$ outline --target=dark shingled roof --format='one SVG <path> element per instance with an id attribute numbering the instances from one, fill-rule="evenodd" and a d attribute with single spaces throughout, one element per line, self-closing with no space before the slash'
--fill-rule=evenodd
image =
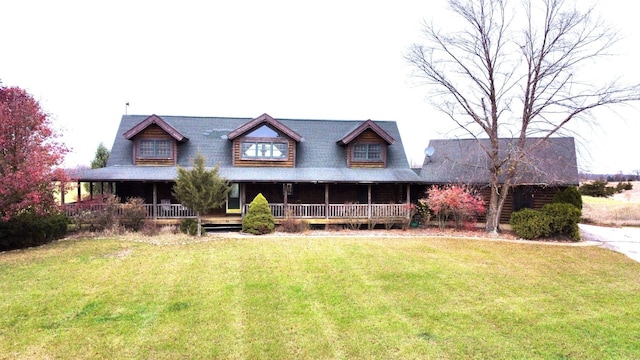
<path id="1" fill-rule="evenodd" d="M 297 143 L 296 160 L 296 168 L 250 167 L 232 167 L 232 143 L 228 138 L 229 133 L 256 119 L 244 118 L 170 116 L 159 116 L 162 120 L 190 140 L 178 145 L 178 165 L 187 168 L 191 166 L 190 160 L 200 151 L 207 160 L 207 166 L 212 167 L 219 163 L 221 175 L 233 182 L 253 181 L 258 182 L 334 182 L 367 183 L 413 183 L 420 182 L 420 178 L 409 166 L 396 122 L 392 121 L 375 121 L 377 125 L 392 138 L 398 140 L 387 147 L 387 167 L 374 169 L 348 168 L 344 147 L 337 143 L 341 137 L 361 125 L 364 121 L 277 119 L 277 121 L 301 137 L 303 141 Z M 177 168 L 173 166 L 134 166 L 132 157 L 133 143 L 122 135 L 146 119 L 149 115 L 123 115 L 106 168 L 87 170 L 79 178 L 84 181 L 116 181 L 120 180 L 141 181 L 171 181 L 177 177 Z"/>
<path id="2" fill-rule="evenodd" d="M 489 159 L 483 148 L 489 148 L 490 144 L 488 139 L 443 139 L 439 140 L 431 140 L 428 145 L 434 148 L 434 154 L 430 157 L 426 156 L 420 174 L 421 179 L 427 183 L 452 183 L 485 184 L 489 183 Z M 544 141 L 538 146 L 529 151 L 530 155 L 523 161 L 524 170 L 515 185 L 578 185 L 579 180 L 574 139 L 570 137 L 550 138 Z M 500 158 L 505 158 L 514 145 L 517 139 L 499 139 Z M 529 138 L 526 143 L 527 149 L 535 145 L 541 138 Z"/>

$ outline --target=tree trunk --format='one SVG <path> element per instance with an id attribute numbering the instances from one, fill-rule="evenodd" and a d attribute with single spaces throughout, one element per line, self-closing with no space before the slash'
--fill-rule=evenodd
<path id="1" fill-rule="evenodd" d="M 506 184 L 491 184 L 491 193 L 490 200 L 487 213 L 485 230 L 489 233 L 496 234 L 500 231 L 500 219 L 503 209 L 504 204 L 508 195 L 510 189 L 510 185 Z"/>
<path id="2" fill-rule="evenodd" d="M 488 233 L 492 233 L 497 234 L 498 230 L 500 214 L 499 209 L 499 184 L 492 182 L 491 187 L 490 199 L 487 211 L 485 231 Z"/>
<path id="3" fill-rule="evenodd" d="M 199 212 L 197 215 L 198 222 L 197 229 L 197 236 L 200 237 L 201 237 L 201 217 Z"/>

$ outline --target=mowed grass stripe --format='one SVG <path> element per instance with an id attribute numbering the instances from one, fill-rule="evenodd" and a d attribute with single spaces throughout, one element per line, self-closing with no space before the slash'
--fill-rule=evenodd
<path id="1" fill-rule="evenodd" d="M 318 358 L 634 358 L 640 353 L 640 307 L 640 266 L 619 254 L 593 247 L 567 247 L 439 238 L 363 238 L 248 237 L 179 245 L 160 246 L 116 240 L 63 241 L 34 249 L 0 254 L 0 358 L 223 358 L 227 359 Z"/>

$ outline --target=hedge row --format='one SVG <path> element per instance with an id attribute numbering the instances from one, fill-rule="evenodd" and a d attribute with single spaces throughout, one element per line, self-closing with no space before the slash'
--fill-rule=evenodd
<path id="1" fill-rule="evenodd" d="M 523 209 L 512 214 L 510 220 L 510 224 L 517 235 L 522 238 L 527 239 L 533 239 L 550 236 L 566 236 L 575 241 L 581 240 L 578 225 L 581 215 L 581 210 L 571 204 L 565 203 L 553 203 L 544 205 L 540 211 L 531 209 Z"/>
<path id="2" fill-rule="evenodd" d="M 8 221 L 0 221 L 0 250 L 4 251 L 41 245 L 66 236 L 69 219 L 62 213 L 56 213 L 48 215 L 39 215 L 30 212 L 26 212 L 15 217 Z"/>

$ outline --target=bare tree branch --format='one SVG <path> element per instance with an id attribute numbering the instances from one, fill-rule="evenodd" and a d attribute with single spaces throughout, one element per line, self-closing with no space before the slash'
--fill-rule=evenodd
<path id="1" fill-rule="evenodd" d="M 518 183 L 522 168 L 537 168 L 528 155 L 552 136 L 566 132 L 568 123 L 593 119 L 592 110 L 640 100 L 640 84 L 622 85 L 615 81 L 598 85 L 583 68 L 608 55 L 618 38 L 617 33 L 597 17 L 593 7 L 581 12 L 575 3 L 563 0 L 523 0 L 517 3 L 504 0 L 449 0 L 450 11 L 461 21 L 461 28 L 451 32 L 444 32 L 431 23 L 424 23 L 425 44 L 415 44 L 405 57 L 415 70 L 414 76 L 419 79 L 433 91 L 432 103 L 460 128 L 474 138 L 487 137 L 489 146 L 482 145 L 488 157 L 492 192 L 487 219 L 487 231 L 496 231 L 501 210 L 510 187 Z M 512 148 L 500 149 L 499 136 L 508 134 L 517 140 Z M 533 135 L 537 141 L 528 141 Z"/>

